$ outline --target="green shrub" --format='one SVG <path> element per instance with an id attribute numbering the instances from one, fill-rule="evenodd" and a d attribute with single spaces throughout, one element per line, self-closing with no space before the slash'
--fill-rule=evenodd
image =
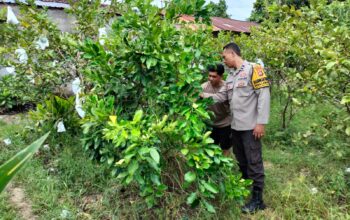
<path id="1" fill-rule="evenodd" d="M 193 206 L 200 205 L 210 212 L 215 212 L 214 201 L 223 198 L 233 201 L 242 201 L 249 192 L 246 188 L 250 182 L 241 179 L 233 170 L 234 165 L 233 160 L 223 156 L 219 147 L 215 145 L 209 135 L 205 121 L 211 119 L 206 111 L 207 101 L 199 99 L 203 77 L 202 72 L 207 64 L 218 58 L 222 43 L 219 39 L 213 38 L 210 28 L 194 31 L 185 27 L 178 31 L 175 26 L 179 14 L 186 13 L 202 15 L 205 21 L 206 8 L 203 1 L 194 1 L 187 5 L 175 0 L 168 4 L 166 17 L 161 15 L 160 9 L 145 1 L 131 1 L 125 6 L 123 15 L 115 19 L 103 46 L 92 40 L 85 41 L 81 48 L 87 64 L 83 70 L 86 83 L 93 88 L 86 94 L 84 108 L 87 116 L 83 119 L 84 139 L 84 148 L 90 152 L 92 156 L 109 165 L 117 179 L 130 190 L 139 189 L 139 194 L 150 208 L 156 204 L 165 206 L 163 197 L 170 194 L 187 195 L 187 204 Z"/>
<path id="2" fill-rule="evenodd" d="M 42 104 L 38 104 L 36 110 L 30 112 L 30 117 L 36 124 L 40 129 L 44 131 L 57 130 L 58 123 L 62 122 L 64 125 L 68 133 L 73 134 L 77 134 L 80 130 L 80 123 L 79 118 L 75 110 L 75 97 L 71 97 L 66 99 L 65 98 L 61 98 L 57 96 L 52 96 Z"/>

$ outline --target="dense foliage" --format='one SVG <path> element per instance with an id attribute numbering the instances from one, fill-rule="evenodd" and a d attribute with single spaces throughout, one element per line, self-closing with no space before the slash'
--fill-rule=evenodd
<path id="1" fill-rule="evenodd" d="M 214 208 L 209 202 L 219 194 L 228 199 L 241 199 L 248 193 L 243 187 L 248 184 L 232 174 L 232 160 L 223 156 L 220 150 L 209 137 L 209 133 L 205 121 L 211 119 L 206 111 L 206 101 L 199 100 L 200 86 L 203 78 L 202 69 L 216 57 L 215 52 L 221 50 L 213 42 L 210 30 L 203 29 L 196 31 L 184 27 L 180 30 L 175 27 L 176 16 L 184 9 L 178 4 L 168 4 L 169 15 L 162 16 L 159 9 L 144 1 L 130 2 L 125 14 L 115 19 L 103 45 L 88 39 L 82 48 L 84 58 L 89 62 L 84 71 L 86 82 L 94 88 L 87 95 L 85 104 L 87 112 L 84 122 L 84 147 L 91 151 L 94 157 L 109 164 L 113 169 L 113 173 L 125 185 L 136 183 L 140 190 L 140 195 L 145 198 L 148 205 L 152 206 L 169 193 L 188 194 L 187 203 L 191 205 L 202 204 L 209 212 L 215 212 Z M 204 1 L 194 4 L 185 10 L 202 9 Z"/>
<path id="2" fill-rule="evenodd" d="M 275 19 L 267 20 L 248 37 L 244 35 L 238 40 L 251 59 L 260 58 L 264 61 L 273 82 L 275 89 L 283 104 L 281 111 L 281 127 L 286 128 L 296 113 L 298 109 L 309 106 L 313 103 L 322 103 L 333 106 L 340 111 L 335 111 L 330 115 L 325 117 L 320 129 L 323 137 L 339 134 L 342 140 L 347 140 L 350 133 L 350 84 L 349 36 L 350 18 L 348 14 L 350 7 L 350 1 L 335 1 L 330 4 L 326 1 L 313 2 L 307 7 L 297 10 L 293 7 L 284 6 L 274 8 L 271 13 Z M 349 152 L 348 141 L 344 141 L 340 149 Z M 305 136 L 310 139 L 310 135 Z"/>
<path id="3" fill-rule="evenodd" d="M 77 23 L 74 33 L 62 33 L 47 18 L 46 10 L 21 5 L 20 25 L 0 23 L 0 67 L 14 67 L 16 74 L 0 78 L 0 108 L 8 108 L 30 102 L 38 104 L 35 112 L 31 113 L 32 117 L 43 130 L 50 130 L 63 122 L 68 133 L 79 138 L 81 132 L 83 147 L 93 158 L 109 167 L 113 176 L 130 190 L 132 194 L 144 199 L 149 207 L 156 205 L 167 206 L 172 195 L 183 198 L 183 203 L 193 206 L 200 205 L 210 212 L 215 212 L 216 201 L 242 201 L 247 194 L 248 181 L 241 180 L 239 175 L 235 175 L 234 161 L 223 156 L 220 149 L 212 143 L 206 123 L 210 118 L 206 108 L 209 101 L 199 99 L 200 85 L 205 79 L 203 73 L 207 64 L 218 61 L 222 46 L 233 38 L 221 33 L 218 38 L 213 38 L 208 22 L 211 11 L 204 0 L 193 0 L 186 3 L 176 0 L 168 2 L 164 11 L 151 5 L 151 1 L 128 0 L 122 3 L 113 0 L 110 6 L 100 7 L 101 1 L 84 1 L 73 1 L 68 12 L 75 16 Z M 245 58 L 252 61 L 258 58 L 263 60 L 272 82 L 272 94 L 281 114 L 278 118 L 282 129 L 275 133 L 270 132 L 268 137 L 290 146 L 304 147 L 311 143 L 330 151 L 338 158 L 345 159 L 349 158 L 350 129 L 349 52 L 350 1 L 323 1 L 310 1 L 309 7 L 297 8 L 275 4 L 270 7 L 268 18 L 248 36 L 235 36 L 235 41 L 241 46 Z M 289 131 L 288 127 L 300 109 L 308 107 L 315 103 L 321 103 L 336 109 L 319 120 L 319 124 L 306 125 L 308 132 Z M 83 87 L 75 97 L 68 98 L 57 88 L 77 77 L 81 79 Z M 177 19 L 180 14 L 190 14 L 196 17 L 198 25 L 179 24 Z M 76 112 L 77 100 L 84 100 L 83 107 L 86 116 L 80 120 Z M 19 55 L 18 51 L 26 51 L 27 59 Z M 83 129 L 76 128 L 81 123 Z"/>
<path id="4" fill-rule="evenodd" d="M 269 8 L 272 7 L 279 7 L 284 5 L 296 7 L 294 8 L 299 9 L 305 6 L 309 6 L 309 0 L 277 0 L 256 0 L 253 7 L 253 10 L 249 19 L 256 22 L 261 22 L 268 19 L 272 19 L 269 13 Z"/>
<path id="5" fill-rule="evenodd" d="M 0 67 L 8 67 L 13 68 L 13 74 L 2 77 L 0 83 L 0 109 L 5 108 L 12 109 L 10 108 L 28 103 L 35 103 L 46 98 L 46 96 L 55 92 L 58 86 L 68 81 L 77 75 L 74 60 L 75 53 L 68 42 L 69 34 L 62 34 L 52 22 L 48 18 L 46 10 L 40 10 L 34 6 L 30 7 L 23 5 L 20 8 L 21 17 L 18 18 L 20 24 L 1 23 L 0 40 Z"/>

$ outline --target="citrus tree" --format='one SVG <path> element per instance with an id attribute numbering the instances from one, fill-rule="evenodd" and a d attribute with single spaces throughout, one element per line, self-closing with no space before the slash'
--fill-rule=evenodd
<path id="1" fill-rule="evenodd" d="M 2 77 L 0 83 L 0 108 L 10 108 L 17 105 L 22 105 L 28 103 L 36 103 L 45 98 L 47 94 L 54 93 L 56 88 L 77 76 L 75 59 L 76 51 L 71 45 L 70 35 L 61 33 L 56 26 L 51 21 L 47 14 L 47 9 L 40 9 L 35 6 L 33 1 L 27 1 L 32 5 L 20 5 L 20 10 L 18 18 L 18 23 L 5 22 L 1 23 L 0 40 L 0 66 L 12 69 L 12 74 Z M 4 8 L 5 12 L 8 9 Z"/>
<path id="2" fill-rule="evenodd" d="M 121 16 L 115 18 L 103 44 L 95 40 L 86 40 L 81 49 L 87 64 L 83 70 L 86 86 L 92 89 L 86 90 L 85 103 L 86 116 L 83 120 L 84 138 L 84 148 L 91 153 L 92 157 L 109 165 L 120 182 L 127 186 L 135 185 L 149 207 L 159 203 L 166 206 L 164 198 L 173 195 L 185 195 L 187 204 L 194 206 L 199 204 L 211 212 L 215 212 L 215 206 L 213 202 L 219 198 L 242 201 L 248 192 L 245 187 L 249 183 L 233 173 L 233 160 L 223 156 L 219 147 L 214 145 L 205 122 L 211 118 L 206 110 L 207 101 L 199 99 L 205 66 L 218 58 L 222 43 L 212 37 L 212 32 L 206 23 L 208 11 L 204 5 L 205 1 L 202 1 L 189 1 L 187 5 L 180 1 L 170 1 L 165 8 L 165 15 L 149 1 L 128 1 Z M 177 17 L 182 14 L 192 14 L 197 17 L 198 23 L 193 30 L 186 24 L 178 24 Z"/>

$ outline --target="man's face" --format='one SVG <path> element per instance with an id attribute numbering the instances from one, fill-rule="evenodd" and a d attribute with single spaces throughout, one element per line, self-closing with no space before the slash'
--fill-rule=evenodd
<path id="1" fill-rule="evenodd" d="M 221 80 L 222 79 L 220 75 L 217 74 L 217 72 L 212 72 L 210 71 L 208 75 L 208 79 L 212 86 L 216 86 L 220 84 Z"/>
<path id="2" fill-rule="evenodd" d="M 222 54 L 223 62 L 227 67 L 232 68 L 236 68 L 236 62 L 235 62 L 237 55 L 231 50 L 229 50 L 225 49 Z"/>

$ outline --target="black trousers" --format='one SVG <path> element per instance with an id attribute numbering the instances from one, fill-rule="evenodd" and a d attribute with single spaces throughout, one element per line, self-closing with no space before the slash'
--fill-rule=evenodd
<path id="1" fill-rule="evenodd" d="M 231 126 L 229 125 L 230 126 L 222 127 L 223 128 L 213 127 L 212 130 L 211 137 L 214 141 L 215 144 L 220 146 L 222 150 L 227 150 L 230 148 L 231 148 L 232 143 L 231 138 Z"/>
<path id="2" fill-rule="evenodd" d="M 255 138 L 253 135 L 253 130 L 241 131 L 237 131 L 232 129 L 232 137 L 233 151 L 238 162 L 239 167 L 241 172 L 244 179 L 253 179 L 253 190 L 262 191 L 264 187 L 264 176 L 265 178 L 264 169 L 262 155 L 262 145 L 260 139 L 255 140 Z"/>

